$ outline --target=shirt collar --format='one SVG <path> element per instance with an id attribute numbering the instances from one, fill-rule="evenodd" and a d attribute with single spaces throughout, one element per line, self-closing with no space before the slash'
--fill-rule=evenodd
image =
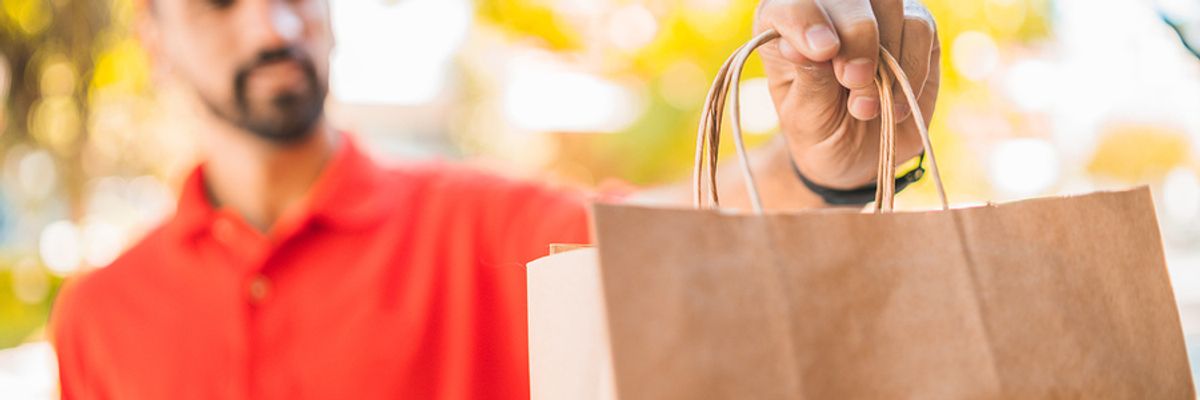
<path id="1" fill-rule="evenodd" d="M 340 146 L 311 189 L 297 212 L 284 214 L 272 229 L 271 235 L 287 236 L 311 222 L 335 229 L 355 230 L 367 227 L 381 220 L 386 211 L 385 186 L 386 171 L 360 149 L 358 145 L 349 134 L 342 133 Z M 175 214 L 167 228 L 189 238 L 208 231 L 219 212 L 208 199 L 204 182 L 204 163 L 193 169 L 183 185 Z"/>

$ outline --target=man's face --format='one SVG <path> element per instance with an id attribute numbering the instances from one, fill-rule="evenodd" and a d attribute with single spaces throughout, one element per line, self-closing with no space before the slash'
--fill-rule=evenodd
<path id="1" fill-rule="evenodd" d="M 308 136 L 321 116 L 328 87 L 329 54 L 332 45 L 327 4 L 324 0 L 151 0 L 153 9 L 151 17 L 157 36 L 155 52 L 177 77 L 192 87 L 202 101 L 216 116 L 272 142 L 286 144 Z"/>

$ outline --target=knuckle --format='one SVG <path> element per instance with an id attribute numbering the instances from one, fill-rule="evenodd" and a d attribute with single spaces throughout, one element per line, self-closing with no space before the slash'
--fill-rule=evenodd
<path id="1" fill-rule="evenodd" d="M 831 73 L 831 67 L 827 64 L 805 64 L 796 66 L 796 72 L 804 82 L 809 83 L 800 87 L 806 88 L 812 93 L 804 93 L 808 95 L 814 94 L 827 87 L 838 85 L 835 75 Z"/>
<path id="2" fill-rule="evenodd" d="M 924 55 L 913 52 L 904 52 L 900 57 L 899 63 L 903 67 L 910 78 L 916 78 L 918 74 L 924 75 L 924 71 L 919 70 L 923 67 L 927 68 L 928 60 L 928 55 Z"/>
<path id="3" fill-rule="evenodd" d="M 935 28 L 933 24 L 932 20 L 918 16 L 906 16 L 904 26 L 906 31 L 905 34 L 908 35 L 914 34 L 919 35 L 923 38 L 931 38 L 935 32 Z"/>
<path id="4" fill-rule="evenodd" d="M 878 26 L 875 20 L 863 18 L 847 24 L 841 31 L 842 35 L 846 37 L 847 41 L 863 43 L 878 43 L 879 39 L 879 31 Z"/>
<path id="5" fill-rule="evenodd" d="M 801 11 L 796 1 L 771 1 L 761 3 L 757 12 L 758 18 L 763 22 L 773 25 L 778 29 L 787 29 L 799 26 L 802 21 Z"/>
<path id="6" fill-rule="evenodd" d="M 873 7 L 878 8 L 884 10 L 899 10 L 900 8 L 905 6 L 904 1 L 906 0 L 871 0 Z"/>
<path id="7" fill-rule="evenodd" d="M 756 8 L 754 14 L 754 19 L 758 24 L 767 23 L 772 23 L 778 11 L 776 11 L 778 1 L 765 0 L 760 2 Z"/>
<path id="8" fill-rule="evenodd" d="M 756 8 L 756 13 L 760 14 L 764 14 L 779 3 L 779 1 L 771 0 L 764 0 L 759 2 Z"/>
<path id="9" fill-rule="evenodd" d="M 769 0 L 759 3 L 758 11 L 775 15 L 794 15 L 807 4 L 811 4 L 811 0 Z"/>
<path id="10" fill-rule="evenodd" d="M 874 85 L 870 85 L 863 88 L 851 89 L 849 97 L 852 98 L 862 96 L 878 99 L 880 98 L 879 89 Z"/>

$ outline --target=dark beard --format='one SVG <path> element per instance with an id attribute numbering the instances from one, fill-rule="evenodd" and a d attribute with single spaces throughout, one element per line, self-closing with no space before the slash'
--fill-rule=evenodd
<path id="1" fill-rule="evenodd" d="M 207 99 L 204 100 L 218 116 L 264 140 L 282 145 L 298 142 L 308 137 L 314 132 L 313 128 L 322 115 L 328 87 L 318 78 L 316 69 L 310 57 L 294 47 L 288 47 L 261 52 L 255 60 L 237 69 L 233 83 L 235 96 L 232 110 L 225 112 Z M 307 90 L 280 94 L 272 99 L 269 103 L 256 108 L 248 102 L 246 91 L 246 82 L 253 69 L 276 62 L 290 61 L 298 62 L 307 80 Z"/>

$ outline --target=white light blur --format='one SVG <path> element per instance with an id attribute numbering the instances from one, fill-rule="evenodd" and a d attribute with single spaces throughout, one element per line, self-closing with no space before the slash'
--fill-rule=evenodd
<path id="1" fill-rule="evenodd" d="M 54 273 L 61 276 L 69 275 L 78 269 L 82 260 L 81 235 L 77 226 L 69 220 L 59 220 L 44 227 L 40 235 L 39 244 L 39 253 L 44 264 Z"/>
<path id="2" fill-rule="evenodd" d="M 1155 5 L 1166 13 L 1174 18 L 1194 20 L 1200 19 L 1200 2 L 1193 0 L 1154 0 Z"/>
<path id="3" fill-rule="evenodd" d="M 769 92 L 769 85 L 766 78 L 753 78 L 740 83 L 741 121 L 744 130 L 749 133 L 756 133 L 760 134 L 773 132 L 778 126 L 779 122 L 775 108 Z"/>
<path id="4" fill-rule="evenodd" d="M 503 101 L 506 118 L 518 128 L 539 132 L 570 132 L 593 133 L 616 132 L 630 125 L 639 116 L 642 100 L 630 90 L 618 84 L 590 74 L 571 70 L 565 66 L 534 56 L 520 56 L 515 59 L 509 69 L 510 75 L 503 93 Z"/>
<path id="5" fill-rule="evenodd" d="M 124 247 L 125 235 L 118 225 L 102 221 L 88 221 L 83 224 L 81 235 L 82 251 L 83 258 L 89 266 L 103 267 L 108 265 L 119 256 Z"/>
<path id="6" fill-rule="evenodd" d="M 1162 188 L 1164 213 L 1173 221 L 1194 221 L 1200 214 L 1200 179 L 1192 170 L 1181 167 L 1172 170 L 1165 177 Z"/>
<path id="7" fill-rule="evenodd" d="M 990 179 L 995 188 L 1002 194 L 1009 197 L 1025 197 L 1043 194 L 1059 181 L 1061 171 L 1060 160 L 1054 147 L 1050 142 L 1040 139 L 1020 138 L 1001 141 L 993 150 L 990 160 Z"/>
<path id="8" fill-rule="evenodd" d="M 1183 47 L 1173 32 L 1161 20 L 1154 7 L 1156 1 L 1100 0 L 1057 0 L 1052 2 L 1055 28 L 1053 51 L 1054 60 L 1060 71 L 1070 71 L 1058 75 L 1059 94 L 1052 116 L 1053 131 L 1057 142 L 1065 144 L 1060 149 L 1072 164 L 1087 162 L 1096 146 L 1097 134 L 1113 123 L 1149 121 L 1157 125 L 1167 124 L 1181 127 L 1192 136 L 1193 151 L 1200 151 L 1200 105 L 1200 65 Z M 1195 0 L 1181 0 L 1199 5 Z"/>
<path id="9" fill-rule="evenodd" d="M 37 200 L 46 198 L 57 184 L 57 173 L 54 161 L 51 155 L 43 150 L 34 150 L 22 156 L 17 167 L 17 175 L 19 184 L 23 193 L 31 199 Z"/>
<path id="10" fill-rule="evenodd" d="M 609 16 L 607 26 L 608 40 L 617 48 L 629 52 L 636 51 L 653 41 L 658 30 L 658 24 L 653 14 L 641 4 L 630 4 L 616 10 Z"/>
<path id="11" fill-rule="evenodd" d="M 125 179 L 115 176 L 107 176 L 95 180 L 91 183 L 85 210 L 86 215 L 113 216 L 123 219 L 130 219 L 131 210 L 138 206 L 128 203 L 125 197 L 127 185 Z"/>
<path id="12" fill-rule="evenodd" d="M 996 68 L 999 62 L 999 50 L 994 40 L 986 34 L 978 31 L 967 31 L 960 34 L 954 39 L 952 47 L 952 62 L 955 69 L 962 75 L 970 80 L 979 81 L 987 78 Z"/>
<path id="13" fill-rule="evenodd" d="M 53 348 L 47 341 L 40 341 L 25 344 L 9 349 L 0 350 L 0 393 L 4 394 L 4 399 L 51 399 L 58 398 L 57 372 L 58 368 Z"/>
<path id="14" fill-rule="evenodd" d="M 147 227 L 158 223 L 167 217 L 173 212 L 176 201 L 172 190 L 158 179 L 152 176 L 144 175 L 135 178 L 129 181 L 127 194 L 129 198 L 127 203 L 136 208 L 137 223 Z"/>
<path id="15" fill-rule="evenodd" d="M 1054 65 L 1049 62 L 1035 59 L 1029 59 L 1017 62 L 1005 73 L 1005 87 L 1007 96 L 1023 111 L 1048 111 L 1055 104 L 1055 97 L 1059 93 L 1057 71 Z"/>
<path id="16" fill-rule="evenodd" d="M 170 214 L 175 203 L 173 192 L 155 177 L 147 175 L 129 179 L 113 176 L 99 178 L 89 183 L 84 217 L 80 227 L 80 255 L 88 266 L 101 267 L 108 265 L 115 259 L 131 240 L 158 224 Z"/>
<path id="17" fill-rule="evenodd" d="M 468 0 L 406 0 L 397 2 L 371 1 L 336 1 L 330 3 L 333 29 L 337 42 L 331 61 L 331 86 L 334 96 L 342 102 L 359 104 L 414 105 L 431 102 L 441 93 L 447 80 L 446 71 L 453 56 L 467 35 L 473 16 L 472 3 Z"/>
<path id="18" fill-rule="evenodd" d="M 549 0 L 545 1 L 548 6 L 552 7 L 555 13 L 567 16 L 585 16 L 598 14 L 611 7 L 610 1 L 606 0 Z"/>

